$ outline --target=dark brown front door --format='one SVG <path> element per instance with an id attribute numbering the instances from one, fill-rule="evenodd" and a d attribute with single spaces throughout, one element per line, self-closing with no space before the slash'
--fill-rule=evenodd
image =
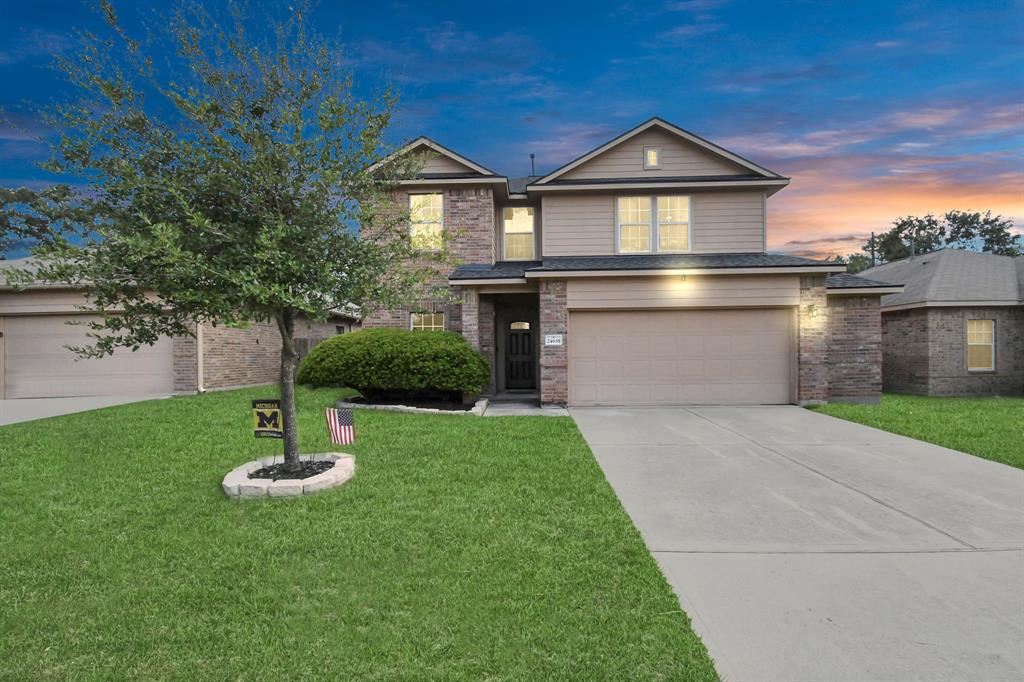
<path id="1" fill-rule="evenodd" d="M 508 323 L 506 350 L 506 389 L 528 389 L 535 388 L 534 364 L 534 332 L 532 323 L 525 321 L 517 321 Z"/>

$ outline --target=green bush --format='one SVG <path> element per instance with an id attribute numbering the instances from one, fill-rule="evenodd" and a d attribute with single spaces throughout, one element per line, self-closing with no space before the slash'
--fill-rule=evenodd
<path id="1" fill-rule="evenodd" d="M 467 343 L 461 335 L 451 332 L 429 332 L 374 328 L 336 336 L 315 346 L 300 364 L 297 379 L 299 383 L 317 386 L 345 386 L 354 388 L 367 397 L 398 393 L 413 394 L 431 392 L 473 394 L 481 392 L 488 382 L 490 371 L 486 360 Z"/>

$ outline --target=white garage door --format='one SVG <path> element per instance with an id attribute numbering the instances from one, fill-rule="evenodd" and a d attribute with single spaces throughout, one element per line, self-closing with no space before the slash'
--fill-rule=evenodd
<path id="1" fill-rule="evenodd" d="M 67 325 L 67 321 L 88 321 L 91 316 L 59 315 L 13 316 L 0 318 L 0 331 L 4 332 L 0 350 L 3 367 L 0 378 L 4 385 L 3 397 L 7 399 L 22 398 L 92 396 L 105 395 L 153 395 L 170 393 L 173 389 L 173 358 L 170 338 L 162 340 L 152 347 L 145 346 L 135 353 L 122 348 L 110 356 L 99 359 L 79 359 L 63 345 L 83 346 L 88 344 L 87 327 Z"/>
<path id="2" fill-rule="evenodd" d="M 706 310 L 571 312 L 569 318 L 569 404 L 588 405 L 782 404 L 791 402 L 791 370 L 793 359 L 792 311 L 788 309 L 759 309 L 755 310 Z"/>

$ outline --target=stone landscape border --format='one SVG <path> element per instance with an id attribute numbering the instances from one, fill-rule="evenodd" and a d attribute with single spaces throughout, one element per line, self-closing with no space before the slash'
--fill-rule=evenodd
<path id="1" fill-rule="evenodd" d="M 304 479 L 282 479 L 278 480 L 249 478 L 249 474 L 265 467 L 284 462 L 284 455 L 269 456 L 241 465 L 227 474 L 223 480 L 222 487 L 227 496 L 237 499 L 245 498 L 297 496 L 337 487 L 349 480 L 355 473 L 355 456 L 343 453 L 319 453 L 299 456 L 301 461 L 333 462 L 334 466 L 323 473 Z"/>
<path id="2" fill-rule="evenodd" d="M 436 414 L 466 416 L 483 416 L 489 401 L 485 398 L 477 401 L 472 409 L 464 410 L 446 410 L 434 408 L 423 408 L 401 405 L 378 405 L 338 401 L 336 406 L 340 409 L 364 409 L 410 413 Z"/>

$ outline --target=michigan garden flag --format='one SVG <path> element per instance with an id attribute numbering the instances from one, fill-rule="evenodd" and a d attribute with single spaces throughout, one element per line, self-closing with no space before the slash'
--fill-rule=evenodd
<path id="1" fill-rule="evenodd" d="M 331 443 L 344 445 L 354 443 L 355 439 L 354 420 L 352 409 L 342 409 L 326 408 L 326 417 Z"/>

